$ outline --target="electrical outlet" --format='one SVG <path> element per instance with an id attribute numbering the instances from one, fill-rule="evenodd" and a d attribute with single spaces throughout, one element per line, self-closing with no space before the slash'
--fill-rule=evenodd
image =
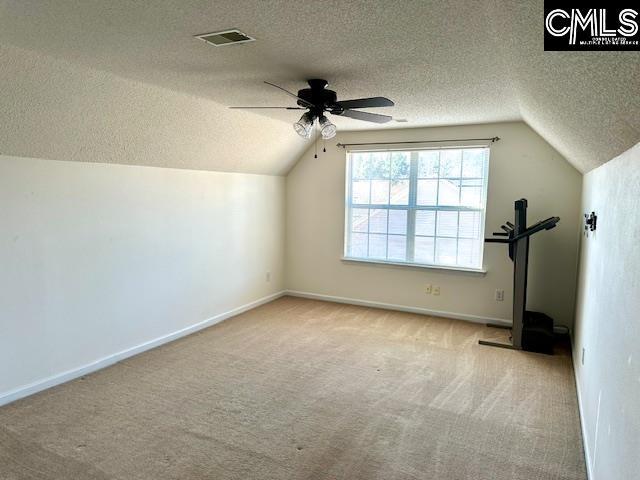
<path id="1" fill-rule="evenodd" d="M 427 284 L 425 287 L 425 290 L 424 290 L 426 294 L 432 294 L 432 286 L 431 284 Z"/>
<path id="2" fill-rule="evenodd" d="M 267 271 L 269 272 L 266 272 L 265 278 L 266 282 L 270 282 L 271 280 L 271 272 Z"/>
<path id="3" fill-rule="evenodd" d="M 500 302 L 504 301 L 504 290 L 502 289 L 496 289 L 495 292 L 495 300 Z"/>
<path id="4" fill-rule="evenodd" d="M 440 295 L 440 286 L 433 286 L 432 293 L 437 296 Z"/>

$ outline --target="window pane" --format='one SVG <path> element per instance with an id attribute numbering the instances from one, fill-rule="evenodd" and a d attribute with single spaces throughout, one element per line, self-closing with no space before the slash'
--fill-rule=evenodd
<path id="1" fill-rule="evenodd" d="M 436 238 L 436 261 L 438 264 L 449 265 L 455 265 L 456 261 L 456 248 L 457 240 L 454 238 Z"/>
<path id="2" fill-rule="evenodd" d="M 393 205 L 407 205 L 409 200 L 409 192 L 410 184 L 409 180 L 391 180 L 391 186 L 390 203 Z"/>
<path id="3" fill-rule="evenodd" d="M 388 260 L 397 260 L 406 261 L 406 237 L 399 235 L 388 235 Z"/>
<path id="4" fill-rule="evenodd" d="M 360 153 L 351 153 L 352 175 L 353 179 L 388 179 L 390 171 L 390 154 L 387 152 L 364 152 Z"/>
<path id="5" fill-rule="evenodd" d="M 468 149 L 463 151 L 463 159 L 462 176 L 469 178 L 479 178 L 483 177 L 484 165 L 484 156 L 485 152 L 484 149 Z"/>
<path id="6" fill-rule="evenodd" d="M 483 192 L 484 188 L 482 179 L 463 179 L 461 182 L 461 205 L 476 208 L 482 208 L 483 202 Z"/>
<path id="7" fill-rule="evenodd" d="M 352 184 L 352 204 L 368 204 L 370 198 L 369 194 L 370 190 L 370 181 L 354 181 Z"/>
<path id="8" fill-rule="evenodd" d="M 410 152 L 392 152 L 391 157 L 391 179 L 408 179 L 410 175 Z"/>
<path id="9" fill-rule="evenodd" d="M 364 153 L 352 153 L 350 157 L 351 161 L 352 169 L 352 179 L 368 179 L 367 172 L 367 168 L 368 154 Z"/>
<path id="10" fill-rule="evenodd" d="M 370 233 L 387 233 L 387 210 L 383 209 L 370 209 L 369 228 Z"/>
<path id="11" fill-rule="evenodd" d="M 370 234 L 369 237 L 369 257 L 376 258 L 386 258 L 386 244 L 387 236 L 378 234 Z"/>
<path id="12" fill-rule="evenodd" d="M 461 175 L 462 150 L 454 149 L 446 149 L 441 151 L 440 156 L 440 178 L 446 178 L 450 177 L 459 178 Z"/>
<path id="13" fill-rule="evenodd" d="M 415 237 L 414 248 L 414 262 L 421 263 L 434 264 L 434 237 Z"/>
<path id="14" fill-rule="evenodd" d="M 390 152 L 369 152 L 369 164 L 367 170 L 368 175 L 369 173 L 369 178 L 376 179 L 388 179 L 390 174 Z"/>
<path id="15" fill-rule="evenodd" d="M 459 212 L 459 221 L 458 236 L 464 238 L 478 239 L 480 237 L 481 225 L 481 212 Z"/>
<path id="16" fill-rule="evenodd" d="M 418 178 L 437 178 L 439 169 L 439 151 L 435 150 L 419 152 L 418 157 Z"/>
<path id="17" fill-rule="evenodd" d="M 459 204 L 460 188 L 460 180 L 439 180 L 438 201 L 438 206 L 456 206 Z"/>
<path id="18" fill-rule="evenodd" d="M 458 229 L 458 212 L 454 211 L 439 211 L 437 214 L 437 237 L 456 237 Z"/>
<path id="19" fill-rule="evenodd" d="M 461 190 L 461 194 L 460 205 L 470 207 L 477 208 L 481 208 L 482 194 L 482 188 L 473 186 L 470 187 L 466 186 L 462 186 Z"/>
<path id="20" fill-rule="evenodd" d="M 438 180 L 418 180 L 417 203 L 419 205 L 437 205 L 437 196 Z"/>
<path id="21" fill-rule="evenodd" d="M 416 235 L 433 236 L 435 235 L 435 221 L 436 211 L 416 210 L 415 231 Z"/>
<path id="22" fill-rule="evenodd" d="M 354 232 L 368 232 L 368 219 L 369 213 L 367 209 L 352 209 L 351 230 Z"/>
<path id="23" fill-rule="evenodd" d="M 388 229 L 389 233 L 394 234 L 400 234 L 405 235 L 407 230 L 407 210 L 389 210 L 389 218 Z"/>
<path id="24" fill-rule="evenodd" d="M 361 258 L 367 258 L 367 239 L 368 235 L 360 233 L 352 233 L 350 238 L 351 242 L 348 255 L 352 257 Z"/>
<path id="25" fill-rule="evenodd" d="M 388 204 L 389 200 L 389 180 L 372 180 L 371 185 L 371 204 Z"/>
<path id="26" fill-rule="evenodd" d="M 465 239 L 458 239 L 458 265 L 468 267 L 473 267 L 480 268 L 480 249 L 483 244 L 473 240 Z"/>

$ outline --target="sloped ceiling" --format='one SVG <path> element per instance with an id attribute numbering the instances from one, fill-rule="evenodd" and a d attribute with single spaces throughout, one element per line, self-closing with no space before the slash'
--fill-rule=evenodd
<path id="1" fill-rule="evenodd" d="M 606 162 L 640 140 L 640 55 L 636 52 L 544 52 L 542 43 L 543 1 L 482 0 L 461 2 L 417 1 L 263 0 L 175 0 L 171 1 L 95 0 L 44 2 L 33 0 L 0 0 L 0 42 L 39 52 L 133 80 L 156 85 L 208 99 L 221 105 L 293 105 L 291 98 L 261 83 L 267 79 L 293 91 L 304 87 L 305 78 L 326 77 L 342 99 L 383 94 L 397 102 L 388 112 L 409 122 L 386 124 L 390 128 L 479 123 L 524 119 L 582 172 Z M 257 38 L 255 43 L 216 48 L 194 39 L 192 35 L 236 27 Z M 265 125 L 295 122 L 296 112 L 268 112 L 258 114 Z M 380 126 L 334 117 L 339 129 L 362 129 Z M 280 164 L 269 167 L 276 174 L 296 159 L 284 156 Z M 253 121 L 243 134 L 246 138 L 256 132 Z M 288 155 L 298 155 L 300 148 L 291 148 Z M 220 142 L 237 140 L 233 137 L 220 137 Z M 299 142 L 291 129 L 290 142 Z M 211 169 L 228 169 L 212 163 Z"/>
<path id="2" fill-rule="evenodd" d="M 230 110 L 211 100 L 116 76 L 108 72 L 88 68 L 32 51 L 0 44 L 0 155 L 71 161 L 127 164 L 145 166 L 265 174 L 285 174 L 307 147 L 307 142 L 292 133 L 291 125 L 238 110 Z"/>
<path id="3" fill-rule="evenodd" d="M 545 52 L 543 45 L 543 1 L 505 1 L 493 0 L 487 3 L 492 33 L 517 96 L 521 116 L 525 121 L 581 171 L 585 172 L 610 160 L 640 141 L 640 52 Z"/>

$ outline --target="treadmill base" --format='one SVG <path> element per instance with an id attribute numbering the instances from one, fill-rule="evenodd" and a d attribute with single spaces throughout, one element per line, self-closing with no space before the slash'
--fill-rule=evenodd
<path id="1" fill-rule="evenodd" d="M 496 347 L 508 349 L 518 350 L 522 350 L 510 344 L 497 342 L 496 342 L 481 340 L 479 340 L 479 344 L 482 345 Z"/>

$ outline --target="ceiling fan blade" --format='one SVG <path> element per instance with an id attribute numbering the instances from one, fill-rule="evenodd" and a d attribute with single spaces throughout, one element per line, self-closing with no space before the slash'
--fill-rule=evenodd
<path id="1" fill-rule="evenodd" d="M 359 120 L 383 124 L 381 123 L 386 123 L 392 120 L 391 116 L 370 113 L 353 110 L 345 110 L 341 113 L 335 112 L 334 114 Z"/>
<path id="2" fill-rule="evenodd" d="M 230 109 L 276 109 L 297 110 L 306 110 L 306 108 L 300 107 L 286 107 L 266 106 L 231 106 Z"/>
<path id="3" fill-rule="evenodd" d="M 363 108 L 382 107 L 386 107 L 395 106 L 394 102 L 387 98 L 383 97 L 373 97 L 369 98 L 365 98 L 349 100 L 341 101 L 336 102 L 336 104 L 345 109 Z"/>
<path id="4" fill-rule="evenodd" d="M 272 86 L 279 89 L 289 95 L 295 98 L 305 106 L 309 108 L 313 107 L 315 106 L 311 103 L 299 97 L 295 94 L 275 84 L 265 81 L 263 82 L 266 84 Z"/>

